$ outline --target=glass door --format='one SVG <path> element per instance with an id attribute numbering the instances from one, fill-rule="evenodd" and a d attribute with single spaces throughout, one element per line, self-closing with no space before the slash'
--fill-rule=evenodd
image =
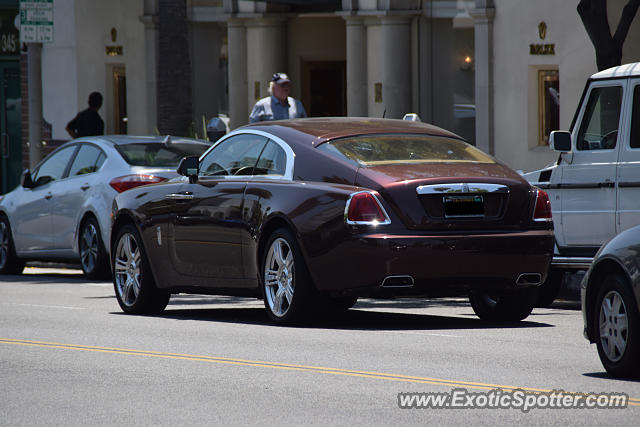
<path id="1" fill-rule="evenodd" d="M 22 168 L 21 118 L 21 106 L 20 73 L 19 64 L 14 61 L 0 61 L 0 195 L 10 191 L 18 185 Z"/>

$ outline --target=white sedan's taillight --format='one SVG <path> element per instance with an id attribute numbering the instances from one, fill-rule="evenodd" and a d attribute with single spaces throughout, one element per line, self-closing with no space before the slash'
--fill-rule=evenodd
<path id="1" fill-rule="evenodd" d="M 552 212 L 551 207 L 550 200 L 547 193 L 540 189 L 536 189 L 537 193 L 536 198 L 536 202 L 533 217 L 534 221 L 550 221 L 552 218 Z"/>
<path id="2" fill-rule="evenodd" d="M 128 175 L 115 178 L 109 182 L 110 186 L 120 193 L 129 189 L 144 185 L 162 182 L 167 180 L 166 178 L 150 175 L 135 174 L 131 175 Z"/>

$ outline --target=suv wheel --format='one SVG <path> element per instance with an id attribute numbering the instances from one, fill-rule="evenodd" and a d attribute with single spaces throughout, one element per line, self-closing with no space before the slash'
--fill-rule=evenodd
<path id="1" fill-rule="evenodd" d="M 522 320 L 529 316 L 532 311 L 536 301 L 537 295 L 537 288 L 532 287 L 515 290 L 496 292 L 472 291 L 469 296 L 470 303 L 474 311 L 479 318 L 483 320 L 500 321 L 517 321 Z"/>

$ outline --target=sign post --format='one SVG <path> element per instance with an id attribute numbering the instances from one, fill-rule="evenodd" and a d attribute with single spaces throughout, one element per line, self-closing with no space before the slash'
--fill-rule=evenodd
<path id="1" fill-rule="evenodd" d="M 31 170 L 38 164 L 42 157 L 42 130 L 43 124 L 42 101 L 42 64 L 41 59 L 42 43 L 53 41 L 53 0 L 20 0 L 20 41 L 27 44 L 28 80 L 29 139 L 29 161 Z"/>

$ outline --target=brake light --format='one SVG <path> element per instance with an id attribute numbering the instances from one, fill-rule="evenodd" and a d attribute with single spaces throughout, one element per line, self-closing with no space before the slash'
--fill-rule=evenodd
<path id="1" fill-rule="evenodd" d="M 133 175 L 128 175 L 115 178 L 109 182 L 110 186 L 120 193 L 127 190 L 140 186 L 149 184 L 158 183 L 166 180 L 166 178 L 150 175 L 135 174 Z"/>
<path id="2" fill-rule="evenodd" d="M 533 217 L 534 221 L 550 221 L 552 218 L 552 214 L 550 200 L 547 193 L 544 190 L 536 189 L 537 193 L 536 198 L 536 202 Z"/>
<path id="3" fill-rule="evenodd" d="M 365 191 L 352 194 L 348 202 L 347 203 L 345 215 L 347 224 L 370 225 L 385 224 L 389 224 L 390 220 L 380 203 L 374 194 Z"/>

